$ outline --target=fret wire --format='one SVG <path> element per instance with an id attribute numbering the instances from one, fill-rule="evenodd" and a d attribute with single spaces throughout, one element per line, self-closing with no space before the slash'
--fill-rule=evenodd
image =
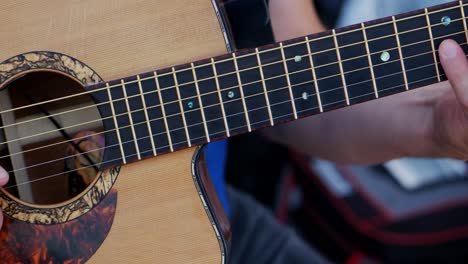
<path id="1" fill-rule="evenodd" d="M 468 30 L 465 14 L 463 3 L 463 1 L 461 0 L 459 1 L 462 17 L 465 33 L 466 40 L 468 41 Z"/>
<path id="2" fill-rule="evenodd" d="M 107 89 L 106 87 L 102 87 L 91 91 L 87 91 L 59 98 L 51 99 L 46 101 L 28 105 L 23 106 L 11 109 L 0 111 L 0 114 L 6 113 L 11 111 L 15 111 L 26 108 L 35 106 L 39 104 L 51 103 L 59 100 L 63 100 L 77 96 L 85 95 L 94 92 Z M 423 16 L 423 14 L 418 15 L 402 18 L 400 18 L 396 21 L 398 22 Z M 449 7 L 447 8 L 433 11 L 429 14 L 434 14 L 440 12 L 454 9 L 459 7 Z M 392 22 L 385 22 L 383 23 L 369 26 L 366 28 L 371 28 L 386 25 Z M 283 46 L 286 47 L 290 47 L 302 44 L 305 42 L 297 42 L 289 44 Z M 259 53 L 269 52 L 270 51 L 276 50 L 279 48 L 270 49 L 259 51 Z M 324 37 L 315 38 L 310 41 L 317 40 L 326 38 L 331 36 L 322 36 Z M 350 31 L 336 34 L 339 35 L 353 32 L 358 30 L 350 30 Z M 207 66 L 210 64 L 203 64 L 195 66 L 197 68 Z M 252 54 L 242 55 L 237 58 L 242 58 L 247 56 L 251 56 Z M 218 63 L 225 62 L 232 59 L 219 60 Z M 142 81 L 151 79 L 153 77 L 149 77 L 141 79 Z M 125 84 L 131 84 L 137 81 L 130 81 Z M 409 30 L 404 32 L 399 32 L 402 34 L 410 32 Z M 424 29 L 428 27 L 422 27 L 420 28 L 414 30 Z M 442 23 L 439 23 L 432 26 L 442 25 Z M 114 88 L 118 86 L 113 85 L 109 88 Z M 369 42 L 373 41 L 378 39 L 372 39 L 374 40 L 369 40 Z M 165 76 L 169 74 L 163 74 L 160 76 Z M 359 43 L 351 44 L 352 45 L 361 44 Z M 463 4 L 463 6 L 467 6 L 468 4 Z M 326 50 L 321 52 L 327 52 Z"/>
<path id="3" fill-rule="evenodd" d="M 294 98 L 293 94 L 290 80 L 289 75 L 288 68 L 287 64 L 285 60 L 285 56 L 282 42 L 280 42 L 280 49 L 282 57 L 286 80 L 287 80 L 287 84 L 289 89 L 289 93 L 291 101 L 291 103 L 295 119 L 298 119 L 298 117 L 294 100 L 292 99 Z"/>
<path id="4" fill-rule="evenodd" d="M 306 40 L 307 50 L 309 55 L 308 55 L 311 67 L 311 71 L 313 76 L 314 81 L 314 85 L 316 93 L 317 102 L 319 107 L 320 112 L 322 113 L 324 112 L 321 100 L 321 97 L 318 85 L 316 73 L 314 64 L 311 50 L 310 46 L 310 42 L 308 36 L 305 36 Z"/>
<path id="5" fill-rule="evenodd" d="M 112 95 L 111 95 L 109 83 L 106 83 L 108 98 L 109 96 L 109 102 L 114 123 L 117 137 L 120 149 L 123 162 L 123 164 L 126 164 L 126 160 L 122 143 L 120 132 L 118 124 L 116 114 L 115 116 L 115 111 L 112 98 Z"/>
<path id="6" fill-rule="evenodd" d="M 211 58 L 212 70 L 213 70 L 215 82 L 218 94 L 218 98 L 220 102 L 220 105 L 224 121 L 227 137 L 230 137 L 230 132 L 224 107 L 224 103 L 222 97 L 219 81 L 216 68 L 215 65 L 214 58 Z"/>
<path id="7" fill-rule="evenodd" d="M 428 10 L 429 9 L 425 8 L 426 19 L 428 27 L 428 30 L 431 42 L 431 46 L 433 51 L 433 58 L 435 62 L 436 63 L 437 63 L 437 59 L 436 50 L 433 37 L 431 23 L 430 25 L 430 20 Z M 439 71 L 437 64 L 435 64 L 435 67 L 438 81 L 440 82 L 441 81 Z"/>
<path id="8" fill-rule="evenodd" d="M 423 43 L 430 41 L 432 41 L 429 39 L 427 40 L 426 40 L 415 42 L 409 45 L 405 45 L 401 47 L 408 47 Z M 359 56 L 353 57 L 349 59 L 341 60 L 341 62 L 345 62 L 357 59 L 366 57 L 368 55 L 363 55 Z M 315 69 L 317 69 L 336 64 L 338 64 L 338 62 L 332 62 L 315 67 Z M 436 38 L 433 39 L 435 40 L 445 38 L 456 35 L 461 33 L 463 32 L 458 32 L 451 34 L 447 35 Z M 406 57 L 408 58 L 415 57 L 420 55 L 424 55 L 427 53 L 421 53 L 419 54 Z M 396 50 L 400 48 L 400 47 L 401 46 L 393 48 L 387 50 L 387 51 L 391 51 Z M 278 77 L 282 77 L 282 75 L 279 75 L 265 80 L 270 80 Z M 374 55 L 381 53 L 382 52 L 375 52 L 370 54 L 371 56 Z M 339 76 L 341 74 L 335 74 L 337 75 L 325 77 L 325 78 Z M 389 62 L 378 64 L 379 65 L 383 65 L 393 61 L 387 61 Z M 386 37 L 395 36 L 395 37 L 398 35 L 393 34 Z M 351 70 L 353 71 L 348 71 L 344 73 L 349 73 L 357 70 Z M 303 57 L 311 55 L 312 54 L 305 54 Z M 292 72 L 291 74 L 297 73 L 302 71 Z M 313 56 L 317 53 L 312 53 Z M 335 48 L 331 49 L 329 50 L 335 50 Z M 253 67 L 249 69 L 253 69 L 256 67 Z M 252 83 L 248 83 L 244 85 L 247 85 Z M 358 43 L 361 44 L 365 42 L 363 42 Z M 360 70 L 364 69 L 366 68 L 362 68 Z M 324 78 L 320 79 L 320 80 L 324 79 Z M 276 62 L 279 63 L 281 62 Z"/>
<path id="9" fill-rule="evenodd" d="M 199 104 L 200 106 L 200 110 L 204 127 L 207 142 L 210 143 L 211 141 L 208 128 L 204 111 L 204 109 L 201 97 L 200 92 L 197 75 L 196 74 L 195 68 L 193 63 L 191 63 L 192 73 L 193 76 L 195 81 L 195 86 Z"/>
<path id="10" fill-rule="evenodd" d="M 335 30 L 333 28 L 332 33 L 333 31 L 333 36 L 336 52 L 336 53 L 341 74 L 341 78 L 342 80 L 344 93 L 346 100 L 346 104 L 349 105 L 350 105 L 350 100 L 348 94 L 346 82 L 344 74 L 343 66 L 342 64 L 340 52 L 338 47 L 338 43 Z"/>
<path id="11" fill-rule="evenodd" d="M 152 135 L 153 134 L 152 129 L 150 123 L 149 116 L 148 114 L 146 101 L 145 99 L 141 81 L 140 75 L 137 75 L 137 80 L 142 102 L 144 112 L 147 126 L 150 135 Z M 153 156 L 157 156 L 157 152 L 153 136 L 150 136 L 150 140 L 153 152 Z"/>
<path id="12" fill-rule="evenodd" d="M 188 129 L 184 111 L 183 105 L 180 93 L 180 89 L 177 78 L 175 69 L 173 66 L 172 70 L 175 87 L 178 99 L 179 107 L 180 107 L 181 115 L 183 123 L 185 130 L 185 134 L 187 138 L 188 147 L 191 147 L 192 145 Z"/>
<path id="13" fill-rule="evenodd" d="M 264 76 L 263 69 L 261 61 L 259 51 L 258 53 L 258 48 L 255 48 L 256 52 L 257 62 L 258 62 L 260 75 L 266 103 L 270 121 L 271 126 L 274 126 L 274 121 L 271 108 L 267 90 Z"/>
<path id="14" fill-rule="evenodd" d="M 134 125 L 132 116 L 132 112 L 130 106 L 127 95 L 125 83 L 123 79 L 121 79 L 121 83 L 126 107 L 128 111 L 128 116 L 130 124 L 132 135 L 134 139 L 135 150 L 136 150 L 138 160 L 141 160 L 141 157 L 138 144 Z"/>
<path id="15" fill-rule="evenodd" d="M 238 83 L 238 87 L 240 91 L 241 99 L 243 106 L 245 114 L 246 124 L 247 122 L 248 131 L 250 132 L 252 131 L 249 117 L 246 103 L 244 95 L 243 88 L 240 75 L 237 61 L 235 53 L 232 53 L 233 59 L 234 64 L 237 78 Z"/>
<path id="16" fill-rule="evenodd" d="M 407 76 L 405 67 L 404 60 L 401 47 L 397 24 L 396 25 L 396 20 L 394 16 L 392 16 L 393 25 L 395 33 L 395 36 L 397 44 L 398 51 L 400 59 L 401 66 L 402 68 L 403 76 L 405 84 L 405 89 L 408 90 L 409 90 L 409 88 Z"/>
<path id="17" fill-rule="evenodd" d="M 364 23 L 361 23 L 362 30 L 365 44 L 366 50 L 367 56 L 368 54 L 368 58 L 370 69 L 371 77 L 372 79 L 375 96 L 377 98 L 379 98 L 379 96 L 377 88 L 373 66 L 372 60 L 371 58 L 369 45 L 367 39 L 367 35 Z"/>
<path id="18" fill-rule="evenodd" d="M 157 72 L 153 72 L 155 79 L 156 86 L 160 103 L 161 111 L 163 116 L 163 120 L 166 128 L 166 133 L 170 149 L 171 152 L 174 152 L 173 144 L 172 143 L 172 139 L 170 133 L 168 122 L 166 114 L 163 100 L 160 86 Z"/>
<path id="19" fill-rule="evenodd" d="M 34 148 L 36 149 L 32 149 L 25 151 L 23 151 L 16 153 L 0 157 L 1 158 L 3 158 L 15 155 L 21 154 L 21 153 L 39 149 L 40 148 Z M 426 67 L 433 65 L 434 64 L 430 64 L 409 70 L 410 71 L 416 70 L 421 68 Z M 117 129 L 112 129 L 103 132 L 99 132 L 96 134 L 104 134 L 104 133 L 116 130 Z M 397 74 L 402 72 L 399 72 L 380 77 L 378 78 L 382 78 Z M 388 90 L 396 88 L 400 86 L 402 85 L 400 85 L 385 89 L 386 90 Z M 63 143 L 68 141 L 64 141 L 62 142 L 47 145 L 50 146 Z M 82 139 L 87 137 L 88 136 L 85 136 L 74 139 L 75 140 L 77 140 Z M 421 82 L 422 81 L 427 80 L 425 79 L 424 79 L 412 82 L 413 83 Z M 116 146 L 116 144 L 108 146 L 104 147 L 107 148 Z M 282 88 L 275 89 L 274 91 L 281 89 L 286 89 L 286 87 L 282 87 Z M 309 81 L 299 84 L 298 85 L 309 83 L 311 82 Z M 183 128 L 173 129 L 172 131 L 174 131 Z M 285 102 L 280 102 L 276 104 L 280 104 Z M 252 109 L 252 111 L 258 110 L 256 109 Z M 163 133 L 158 133 L 160 134 L 156 134 L 156 135 L 160 135 Z M 154 119 L 151 121 L 157 120 L 159 119 Z M 168 146 L 164 146 L 160 148 L 163 148 Z M 133 154 L 129 156 L 133 156 L 135 154 Z M 295 100 L 299 99 L 300 98 L 296 98 Z M 124 128 L 128 127 L 127 125 L 126 127 L 122 127 Z M 358 84 L 354 84 L 352 85 L 356 85 Z M 214 119 L 216 120 L 220 119 L 218 118 L 219 119 Z M 441 75 L 444 76 L 444 74 Z M 337 88 L 338 89 L 342 87 Z M 466 44 L 468 43 L 463 43 Z M 123 142 L 126 143 L 128 142 Z"/>

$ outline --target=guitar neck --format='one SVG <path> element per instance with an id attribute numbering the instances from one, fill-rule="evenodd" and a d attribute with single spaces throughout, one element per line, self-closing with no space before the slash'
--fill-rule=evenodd
<path id="1" fill-rule="evenodd" d="M 113 129 L 113 133 L 106 133 L 106 144 L 111 147 L 104 159 L 107 166 L 125 163 L 193 146 L 275 125 L 413 89 L 446 80 L 438 58 L 438 46 L 444 39 L 454 39 L 467 51 L 468 32 L 465 15 L 468 11 L 468 1 L 457 1 L 397 16 L 381 19 L 249 50 L 244 50 L 213 58 L 130 77 L 95 86 L 95 98 L 102 102 L 100 109 L 105 126 Z"/>

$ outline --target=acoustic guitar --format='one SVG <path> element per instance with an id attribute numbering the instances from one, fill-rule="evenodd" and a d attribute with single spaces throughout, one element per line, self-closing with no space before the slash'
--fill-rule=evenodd
<path id="1" fill-rule="evenodd" d="M 5 263 L 210 263 L 226 263 L 230 233 L 229 224 L 213 190 L 205 168 L 203 145 L 221 139 L 424 86 L 446 80 L 438 58 L 437 47 L 443 39 L 454 39 L 467 51 L 467 23 L 468 1 L 456 1 L 443 5 L 257 48 L 233 52 L 228 24 L 218 1 L 205 0 L 191 1 L 182 0 L 136 1 L 114 0 L 50 0 L 46 1 L 6 0 L 0 3 L 0 86 L 0 116 L 1 120 L 0 163 L 10 173 L 10 182 L 1 190 L 0 204 L 6 218 L 0 234 L 0 262 Z"/>

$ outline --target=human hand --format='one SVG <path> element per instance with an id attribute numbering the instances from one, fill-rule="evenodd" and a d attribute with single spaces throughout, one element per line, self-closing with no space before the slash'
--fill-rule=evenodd
<path id="1" fill-rule="evenodd" d="M 468 62 L 465 54 L 456 42 L 452 40 L 446 40 L 441 44 L 439 49 L 440 59 L 451 85 L 452 89 L 447 91 L 440 96 L 434 105 L 433 112 L 433 118 L 432 137 L 435 144 L 439 156 L 447 156 L 465 160 L 468 160 Z"/>
<path id="2" fill-rule="evenodd" d="M 1 166 L 0 168 L 0 186 L 2 186 L 6 184 L 8 182 L 9 178 L 8 174 Z M 3 221 L 3 214 L 0 213 L 0 228 L 2 227 Z"/>

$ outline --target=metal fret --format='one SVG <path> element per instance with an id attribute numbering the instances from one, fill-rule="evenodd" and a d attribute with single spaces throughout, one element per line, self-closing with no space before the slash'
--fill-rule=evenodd
<path id="1" fill-rule="evenodd" d="M 142 87 L 140 75 L 137 75 L 137 80 L 140 94 L 142 102 L 144 112 L 148 130 L 150 136 L 150 140 L 154 156 L 157 156 L 157 152 L 153 136 L 152 127 L 151 129 L 150 121 L 148 113 L 146 101 L 144 95 L 143 89 Z"/>
<path id="2" fill-rule="evenodd" d="M 403 55 L 402 52 L 401 47 L 398 30 L 395 17 L 393 15 L 392 17 L 393 25 L 395 33 L 398 49 L 401 65 L 403 76 L 405 84 L 405 89 L 408 90 L 409 90 L 409 86 L 407 78 L 406 72 Z"/>
<path id="3" fill-rule="evenodd" d="M 371 57 L 371 53 L 369 47 L 367 36 L 364 23 L 361 23 L 362 30 L 365 44 L 366 48 L 367 55 L 369 63 L 371 76 L 374 89 L 375 97 L 378 98 L 379 98 L 379 94 L 377 88 L 376 80 L 374 72 L 373 65 Z"/>
<path id="4" fill-rule="evenodd" d="M 438 62 L 436 52 L 436 48 L 435 48 L 433 36 L 431 26 L 428 10 L 429 9 L 425 8 L 425 13 L 428 29 L 431 42 L 431 43 L 433 54 L 434 63 L 437 75 L 437 78 L 439 82 L 441 81 L 440 76 L 438 65 Z"/>
<path id="5" fill-rule="evenodd" d="M 264 91 L 265 99 L 267 105 L 268 115 L 269 113 L 270 125 L 273 126 L 274 126 L 274 122 L 271 108 L 265 81 L 262 65 L 258 48 L 255 49 L 256 53 L 257 61 L 261 78 L 263 90 Z"/>
<path id="6" fill-rule="evenodd" d="M 199 87 L 198 80 L 195 69 L 194 63 L 191 63 L 191 67 L 195 85 L 197 96 L 200 108 L 200 110 L 204 127 L 205 132 L 207 141 L 209 144 L 210 140 L 210 137 L 208 128 L 205 115 L 202 101 Z"/>
<path id="7" fill-rule="evenodd" d="M 212 58 L 211 61 L 215 81 L 217 90 L 222 113 L 224 121 L 226 132 L 227 137 L 230 137 L 229 124 L 228 126 L 227 118 L 225 113 L 224 104 L 222 97 L 221 91 L 218 78 L 217 72 L 214 60 L 214 58 Z"/>
<path id="8" fill-rule="evenodd" d="M 344 74 L 343 65 L 342 66 L 341 55 L 338 47 L 338 43 L 336 35 L 336 31 L 334 29 L 332 30 L 334 43 L 335 44 L 336 54 L 338 60 L 338 64 L 340 69 L 341 76 L 344 92 L 347 106 L 348 105 L 350 105 L 350 100 L 348 94 L 346 82 Z"/>
<path id="9" fill-rule="evenodd" d="M 316 91 L 317 102 L 319 106 L 320 112 L 323 112 L 323 107 L 322 105 L 320 91 L 319 91 L 317 79 L 315 69 L 311 51 L 310 46 L 310 42 L 308 37 L 307 36 L 305 37 L 307 46 L 309 60 L 310 62 L 312 74 L 313 75 L 315 91 Z"/>
<path id="10" fill-rule="evenodd" d="M 184 111 L 181 97 L 180 93 L 180 89 L 176 74 L 175 68 L 173 66 L 172 71 L 173 77 L 175 85 L 176 93 L 177 93 L 178 101 L 181 113 L 181 115 L 183 122 L 185 133 L 187 139 L 188 147 L 190 147 L 192 146 L 190 137 L 188 129 Z"/>
<path id="11" fill-rule="evenodd" d="M 288 69 L 284 52 L 283 44 L 284 43 L 280 42 L 280 49 L 282 57 L 284 69 L 288 87 L 292 106 L 295 120 L 296 119 L 298 119 L 298 117 L 295 102 L 292 90 L 291 83 L 289 75 Z"/>
<path id="12" fill-rule="evenodd" d="M 132 133 L 133 138 L 134 140 L 135 148 L 138 160 L 141 160 L 141 155 L 139 149 L 137 138 L 134 125 L 133 118 L 132 118 L 130 105 L 128 101 L 128 97 L 127 95 L 125 83 L 123 79 L 121 79 L 121 83 L 124 97 L 125 105 L 126 103 L 127 113 L 129 118 L 130 126 Z"/>
<path id="13" fill-rule="evenodd" d="M 249 117 L 246 103 L 244 94 L 243 89 L 242 83 L 239 71 L 238 63 L 236 58 L 236 54 L 234 53 L 232 53 L 233 60 L 235 68 L 237 79 L 241 97 L 242 105 L 243 103 L 244 113 L 248 129 L 249 133 L 250 132 L 252 131 Z"/>
<path id="14" fill-rule="evenodd" d="M 172 143 L 172 139 L 170 133 L 166 115 L 160 86 L 157 74 L 155 70 L 154 75 L 156 85 L 162 113 L 164 122 L 166 128 L 166 132 L 169 145 L 171 152 L 174 152 L 173 144 Z"/>
<path id="15" fill-rule="evenodd" d="M 116 115 L 115 112 L 115 108 L 114 110 L 112 95 L 111 95 L 109 83 L 106 83 L 107 93 L 108 95 L 111 108 L 111 112 L 112 114 L 116 132 L 119 145 L 123 162 L 123 164 L 126 164 L 126 158 L 124 152 L 123 146 L 120 133 Z"/>
<path id="16" fill-rule="evenodd" d="M 466 39 L 468 43 L 468 30 L 465 14 L 463 2 L 462 0 L 459 1 L 461 12 L 465 33 Z"/>

